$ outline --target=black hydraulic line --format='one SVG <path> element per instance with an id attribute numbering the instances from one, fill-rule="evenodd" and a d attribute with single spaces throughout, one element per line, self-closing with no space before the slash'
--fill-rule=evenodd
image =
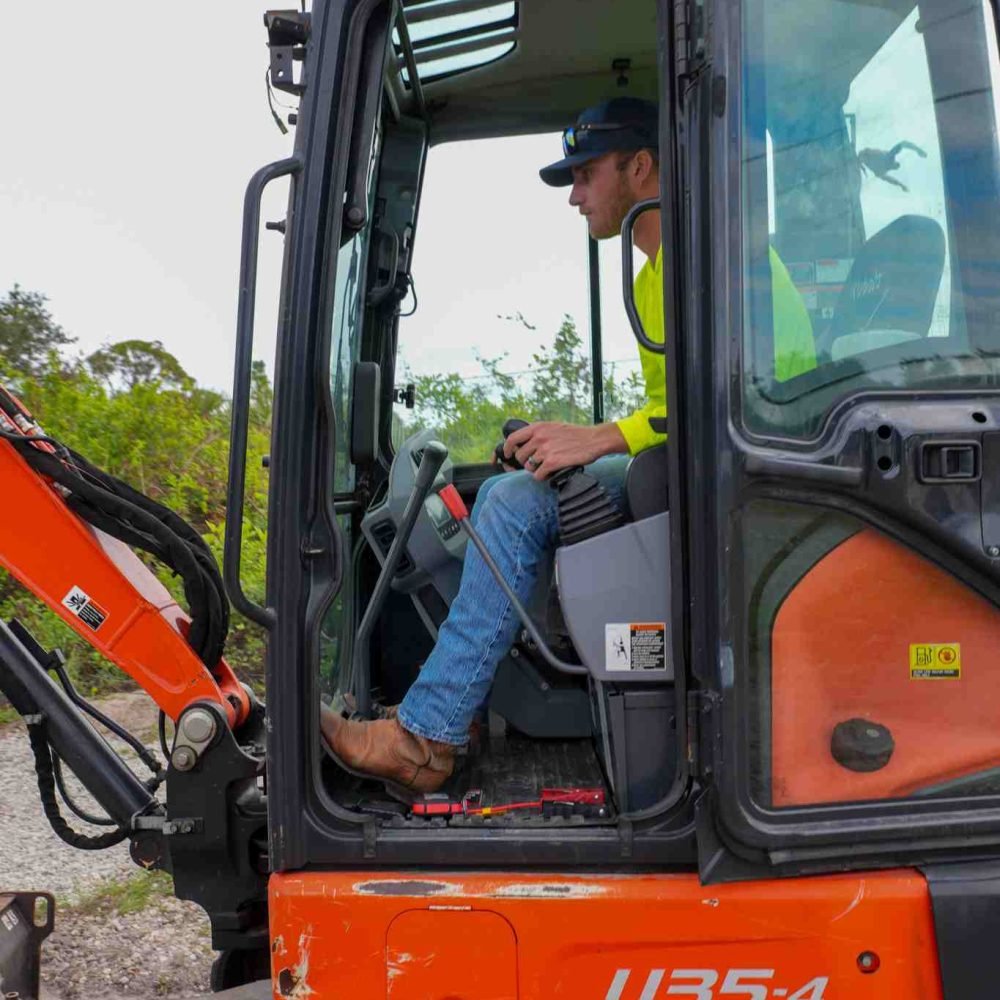
<path id="1" fill-rule="evenodd" d="M 78 849 L 89 850 L 105 849 L 123 841 L 128 836 L 129 824 L 116 824 L 118 829 L 96 836 L 79 834 L 68 825 L 59 810 L 55 795 L 53 760 L 44 723 L 37 721 L 28 724 L 29 739 L 34 755 L 39 790 L 44 812 L 54 832 L 66 843 Z"/>
<path id="2" fill-rule="evenodd" d="M 593 413 L 594 424 L 603 423 L 605 413 L 604 396 L 601 305 L 601 299 L 598 242 L 588 234 L 589 294 L 591 345 Z"/>
<path id="3" fill-rule="evenodd" d="M 114 820 L 106 816 L 98 816 L 88 812 L 74 800 L 66 785 L 63 772 L 61 759 L 50 748 L 53 772 L 56 786 L 63 801 L 80 819 L 93 825 L 104 826 L 117 826 Z M 166 778 L 166 771 L 159 771 L 143 783 L 151 793 L 155 793 Z"/>
<path id="4" fill-rule="evenodd" d="M 54 785 L 48 743 L 71 769 L 91 795 L 117 824 L 126 831 L 131 829 L 135 817 L 159 810 L 160 805 L 143 784 L 82 715 L 79 710 L 7 626 L 0 621 L 0 688 L 22 716 L 44 717 L 44 734 L 38 725 L 28 726 L 40 768 L 48 761 L 48 781 Z M 41 753 L 39 739 L 45 743 L 45 753 Z"/>
<path id="5" fill-rule="evenodd" d="M 55 784 L 64 803 L 76 816 L 85 822 L 98 826 L 117 826 L 114 820 L 106 816 L 100 816 L 88 812 L 74 800 L 66 786 L 61 759 L 50 751 L 53 774 L 55 779 Z"/>
<path id="6" fill-rule="evenodd" d="M 21 444 L 26 441 L 47 444 L 57 449 L 60 454 L 68 454 L 67 449 L 58 441 L 46 435 L 33 435 L 29 437 L 23 434 L 0 429 L 0 439 L 6 440 L 14 444 Z"/>
<path id="7" fill-rule="evenodd" d="M 192 619 L 187 641 L 210 670 L 217 665 L 222 654 L 229 623 L 229 611 L 221 576 L 208 547 L 195 531 L 173 512 L 92 465 L 77 453 L 58 444 L 65 459 L 35 446 L 36 437 L 14 435 L 9 439 L 32 469 L 64 487 L 68 491 L 67 506 L 90 524 L 127 544 L 147 551 L 180 575 Z"/>
<path id="8" fill-rule="evenodd" d="M 167 717 L 164 711 L 160 710 L 158 714 L 158 734 L 160 747 L 165 759 L 169 761 L 170 754 L 166 738 L 166 721 Z"/>
<path id="9" fill-rule="evenodd" d="M 371 712 L 370 655 L 370 638 L 387 597 L 393 579 L 417 518 L 436 476 L 448 453 L 446 448 L 438 442 L 430 441 L 424 448 L 416 475 L 413 490 L 404 509 L 397 532 L 390 546 L 355 638 L 352 660 L 352 686 L 358 713 L 367 719 Z"/>
<path id="10" fill-rule="evenodd" d="M 89 715 L 133 749 L 140 758 L 155 775 L 161 773 L 162 767 L 161 762 L 134 735 L 80 696 L 68 675 L 61 654 L 57 651 L 49 655 L 40 647 L 31 634 L 18 620 L 14 619 L 8 623 L 12 632 L 34 658 L 44 667 L 56 673 L 69 699 L 82 711 Z M 57 784 L 59 779 L 59 773 L 57 768 Z"/>

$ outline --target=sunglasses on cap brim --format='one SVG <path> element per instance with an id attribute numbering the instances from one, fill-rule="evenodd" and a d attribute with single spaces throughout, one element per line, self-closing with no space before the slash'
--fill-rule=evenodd
<path id="1" fill-rule="evenodd" d="M 614 131 L 635 128 L 631 125 L 608 123 L 595 123 L 569 126 L 562 132 L 562 144 L 564 156 L 569 156 L 574 153 L 586 151 L 590 134 L 596 132 Z"/>

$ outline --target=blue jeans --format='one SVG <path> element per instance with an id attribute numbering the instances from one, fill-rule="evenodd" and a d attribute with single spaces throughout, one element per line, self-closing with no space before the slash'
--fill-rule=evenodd
<path id="1" fill-rule="evenodd" d="M 470 543 L 467 547 L 460 588 L 431 653 L 399 707 L 399 721 L 406 730 L 429 739 L 461 746 L 468 741 L 468 728 L 478 707 L 486 701 L 498 664 L 510 648 L 520 628 L 520 620 L 475 547 Z M 528 472 L 518 471 L 494 476 L 482 485 L 471 515 L 473 523 L 509 585 L 524 605 L 528 603 L 545 560 L 549 560 L 558 539 L 557 495 L 547 482 L 537 482 Z M 598 479 L 610 497 L 620 505 L 628 455 L 610 455 L 587 467 L 587 471 Z"/>

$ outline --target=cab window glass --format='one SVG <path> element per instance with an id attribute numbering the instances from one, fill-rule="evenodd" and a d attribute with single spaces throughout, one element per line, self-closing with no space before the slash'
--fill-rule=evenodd
<path id="1" fill-rule="evenodd" d="M 997 73 L 994 25 L 988 7 L 973 5 L 956 14 L 946 2 L 866 4 L 750 0 L 746 6 L 742 153 L 743 165 L 743 421 L 751 431 L 801 437 L 814 437 L 835 401 L 858 390 L 978 387 L 996 378 L 1000 330 L 990 319 L 1000 301 L 997 120 L 991 80 Z"/>
<path id="2" fill-rule="evenodd" d="M 851 144 L 860 170 L 859 200 L 864 234 L 876 234 L 897 222 L 906 213 L 932 220 L 943 235 L 948 231 L 938 126 L 933 114 L 924 113 L 934 102 L 926 52 L 921 33 L 917 31 L 918 13 L 915 7 L 853 81 L 844 109 Z M 943 264 L 937 289 L 928 288 L 927 294 L 935 296 L 926 336 L 949 336 L 950 274 L 947 238 L 943 244 Z M 859 351 L 864 345 L 863 338 L 831 345 L 833 356 Z M 884 96 L 896 89 L 901 92 L 896 100 L 886 101 Z M 902 65 L 906 67 L 906 76 L 901 81 L 898 75 Z M 832 306 L 824 319 L 833 319 Z M 889 136 L 897 136 L 886 149 Z"/>
<path id="3" fill-rule="evenodd" d="M 336 275 L 333 293 L 333 311 L 330 330 L 330 362 L 329 385 L 336 430 L 334 449 L 334 472 L 330 490 L 333 495 L 349 495 L 355 486 L 355 469 L 350 457 L 350 404 L 354 366 L 360 355 L 363 317 L 363 292 L 372 228 L 370 223 L 346 240 L 336 252 Z M 322 689 L 326 694 L 336 689 L 342 665 L 350 648 L 342 640 L 349 632 L 350 599 L 353 582 L 348 573 L 344 584 L 324 617 L 320 635 L 320 678 Z M 380 148 L 380 134 L 377 127 L 369 160 L 369 221 L 371 217 L 374 197 L 374 170 Z M 351 534 L 350 517 L 339 516 L 337 520 L 349 551 Z"/>
<path id="4" fill-rule="evenodd" d="M 457 463 L 487 462 L 507 417 L 587 423 L 594 421 L 586 223 L 568 202 L 570 188 L 548 188 L 538 177 L 539 168 L 560 157 L 559 134 L 441 144 L 429 150 L 412 261 L 417 311 L 406 315 L 414 300 L 402 303 L 395 385 L 415 385 L 415 407 L 396 404 L 393 417 L 393 445 L 421 429 L 433 428 Z M 644 401 L 637 353 L 622 305 L 618 239 L 601 246 L 605 420 L 628 414 Z"/>

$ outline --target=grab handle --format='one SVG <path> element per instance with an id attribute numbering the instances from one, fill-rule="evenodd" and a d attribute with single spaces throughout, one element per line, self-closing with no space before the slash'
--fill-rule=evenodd
<path id="1" fill-rule="evenodd" d="M 295 156 L 263 166 L 249 180 L 244 199 L 237 329 L 236 338 L 225 531 L 224 540 L 223 575 L 229 598 L 235 609 L 252 621 L 267 628 L 274 627 L 275 611 L 252 602 L 243 591 L 241 579 L 242 519 L 246 472 L 246 457 L 251 389 L 252 354 L 257 270 L 257 252 L 260 227 L 260 208 L 263 191 L 270 182 L 278 178 L 299 173 L 303 163 Z"/>
<path id="2" fill-rule="evenodd" d="M 654 209 L 659 210 L 661 204 L 659 199 L 649 199 L 638 202 L 627 214 L 621 226 L 622 248 L 622 277 L 625 308 L 635 336 L 640 345 L 655 354 L 665 355 L 665 342 L 654 342 L 647 336 L 636 308 L 634 296 L 633 234 L 636 221 L 641 214 Z"/>

